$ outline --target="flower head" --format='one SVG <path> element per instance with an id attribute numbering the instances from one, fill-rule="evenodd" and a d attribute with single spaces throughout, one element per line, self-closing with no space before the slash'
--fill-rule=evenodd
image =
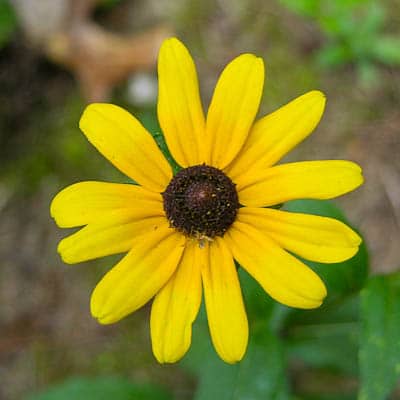
<path id="1" fill-rule="evenodd" d="M 324 95 L 318 91 L 310 91 L 255 122 L 264 83 L 264 61 L 250 54 L 243 54 L 228 64 L 219 79 L 205 118 L 200 98 L 196 70 L 190 54 L 181 42 L 174 38 L 163 42 L 158 59 L 159 87 L 158 118 L 170 152 L 182 169 L 174 176 L 171 167 L 148 131 L 128 112 L 113 104 L 90 104 L 80 120 L 80 127 L 90 142 L 112 163 L 138 184 L 120 184 L 100 182 L 83 182 L 72 185 L 59 192 L 51 204 L 51 213 L 60 227 L 85 227 L 60 242 L 58 249 L 65 263 L 75 263 L 117 253 L 128 252 L 98 283 L 91 297 L 91 313 L 102 324 L 114 323 L 153 299 L 150 324 L 153 352 L 160 363 L 178 361 L 190 347 L 192 326 L 199 309 L 203 291 L 212 341 L 219 356 L 228 363 L 238 362 L 244 355 L 248 339 L 248 324 L 234 259 L 256 279 L 271 297 L 288 306 L 307 309 L 320 306 L 326 295 L 324 283 L 315 273 L 291 253 L 313 261 L 334 263 L 346 260 L 357 252 L 361 241 L 359 236 L 342 222 L 329 218 L 282 211 L 268 207 L 290 200 L 303 198 L 330 199 L 355 189 L 363 182 L 360 167 L 351 162 L 338 160 L 299 162 L 274 166 L 287 153 L 311 133 L 320 120 L 325 104 Z"/>

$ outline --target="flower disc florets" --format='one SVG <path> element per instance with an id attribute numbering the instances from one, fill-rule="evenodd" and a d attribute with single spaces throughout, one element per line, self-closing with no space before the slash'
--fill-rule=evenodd
<path id="1" fill-rule="evenodd" d="M 238 197 L 234 183 L 223 172 L 216 168 L 204 164 L 189 167 L 178 172 L 170 182 L 163 194 L 164 208 L 168 219 L 173 227 L 189 236 L 197 238 L 212 238 L 216 236 L 223 236 L 226 231 L 234 221 L 239 207 Z"/>

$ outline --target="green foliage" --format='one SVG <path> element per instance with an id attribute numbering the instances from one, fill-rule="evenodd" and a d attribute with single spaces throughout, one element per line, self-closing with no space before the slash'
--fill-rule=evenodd
<path id="1" fill-rule="evenodd" d="M 361 83 L 366 86 L 373 86 L 379 78 L 377 65 L 382 64 L 390 66 L 400 66 L 400 54 L 399 49 L 400 37 L 388 35 L 384 32 L 387 16 L 386 8 L 378 0 L 340 0 L 336 1 L 324 0 L 280 0 L 286 7 L 302 16 L 313 20 L 318 26 L 326 39 L 324 44 L 317 54 L 317 60 L 323 67 L 335 67 L 350 64 L 355 65 Z"/>
<path id="2" fill-rule="evenodd" d="M 11 38 L 16 29 L 17 25 L 17 21 L 13 10 L 10 4 L 7 0 L 0 0 L 0 49 L 6 45 Z"/>
<path id="3" fill-rule="evenodd" d="M 385 276 L 378 276 L 371 278 L 361 294 L 361 318 L 362 324 L 359 355 L 361 384 L 359 398 L 361 400 L 375 400 L 386 399 L 400 375 L 400 274 Z"/>
<path id="4" fill-rule="evenodd" d="M 308 264 L 322 276 L 328 288 L 328 297 L 323 306 L 315 310 L 298 310 L 282 306 L 270 298 L 253 278 L 239 267 L 239 276 L 250 325 L 250 340 L 245 358 L 238 365 L 227 365 L 218 358 L 210 342 L 204 309 L 195 326 L 193 343 L 189 354 L 184 363 L 199 379 L 195 400 L 215 399 L 224 400 L 247 399 L 289 399 L 291 390 L 305 399 L 317 399 L 354 398 L 355 392 L 347 393 L 345 389 L 335 388 L 338 397 L 330 396 L 328 387 L 322 393 L 297 393 L 297 387 L 290 388 L 287 375 L 289 364 L 300 362 L 312 371 L 324 371 L 337 377 L 350 376 L 354 378 L 358 375 L 359 311 L 359 292 L 366 283 L 368 272 L 368 253 L 364 244 L 357 255 L 346 262 L 330 265 L 315 263 Z M 302 200 L 285 203 L 284 209 L 293 212 L 299 212 L 331 217 L 348 223 L 340 209 L 331 202 L 314 200 Z"/>
<path id="5" fill-rule="evenodd" d="M 247 353 L 244 359 L 239 365 L 235 394 L 234 399 L 259 399 L 284 400 L 289 399 L 289 389 L 286 375 L 287 371 L 286 359 L 283 344 L 280 338 L 262 325 L 258 327 L 258 332 L 253 328 Z"/>
<path id="6" fill-rule="evenodd" d="M 273 400 L 284 400 L 289 399 L 288 386 L 286 375 L 286 360 L 281 340 L 268 328 L 268 313 L 260 317 L 251 328 L 251 337 L 245 358 L 239 364 L 229 365 L 220 360 L 212 347 L 208 331 L 204 309 L 203 309 L 197 323 L 191 349 L 184 362 L 185 366 L 195 373 L 198 380 L 197 390 L 194 399 L 199 400 L 217 399 L 222 400 L 266 399 Z"/>
<path id="7" fill-rule="evenodd" d="M 322 309 L 310 311 L 306 314 L 302 312 L 291 318 L 287 326 L 287 340 L 288 352 L 292 358 L 302 361 L 307 367 L 317 369 L 325 369 L 336 374 L 340 374 L 353 376 L 357 376 L 358 370 L 358 365 L 357 360 L 359 331 L 358 318 L 359 304 L 357 296 L 353 296 L 341 304 L 331 307 L 323 307 Z"/>
<path id="8" fill-rule="evenodd" d="M 165 400 L 172 400 L 172 396 L 165 391 L 152 385 L 137 385 L 132 383 L 128 380 L 122 378 L 112 377 L 98 377 L 93 379 L 79 378 L 72 378 L 40 394 L 31 396 L 26 400 L 88 400 L 92 399 L 99 400 Z"/>
<path id="9" fill-rule="evenodd" d="M 357 295 L 365 284 L 368 274 L 368 253 L 364 242 L 358 253 L 351 259 L 341 263 L 333 264 L 323 264 L 302 260 L 317 272 L 325 282 L 328 290 L 328 297 L 320 308 L 313 310 L 291 310 L 286 321 L 284 329 L 288 354 L 291 359 L 300 361 L 312 371 L 324 371 L 335 376 L 351 376 L 356 377 L 358 373 L 358 365 L 357 361 L 359 333 L 359 300 Z M 288 211 L 314 214 L 334 218 L 349 224 L 341 210 L 331 202 L 315 200 L 299 200 L 286 203 L 284 209 Z M 309 397 L 302 393 L 302 398 L 315 398 L 322 399 L 335 397 L 326 397 L 329 393 L 329 387 L 326 393 L 320 393 L 314 397 Z M 343 390 L 338 398 L 346 398 L 347 394 Z M 355 393 L 351 393 L 350 398 L 354 398 Z"/>

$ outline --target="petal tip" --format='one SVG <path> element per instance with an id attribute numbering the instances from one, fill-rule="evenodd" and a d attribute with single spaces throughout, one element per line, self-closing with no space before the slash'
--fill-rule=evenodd
<path id="1" fill-rule="evenodd" d="M 116 318 L 106 315 L 108 316 L 100 317 L 94 317 L 97 321 L 99 323 L 102 325 L 109 325 L 114 323 L 118 321 L 121 318 Z"/>
<path id="2" fill-rule="evenodd" d="M 354 247 L 355 251 L 354 255 L 358 250 L 358 249 L 361 244 L 363 240 L 361 236 L 354 230 L 345 224 L 345 225 L 348 230 L 348 235 L 350 246 L 348 247 Z"/>
<path id="3" fill-rule="evenodd" d="M 55 195 L 51 201 L 49 209 L 50 213 L 50 216 L 54 219 L 56 224 L 60 227 L 64 227 L 60 223 L 61 218 L 62 216 L 62 212 L 60 209 L 60 201 L 59 201 L 65 191 L 66 188 L 64 188 Z"/>
<path id="4" fill-rule="evenodd" d="M 54 196 L 50 204 L 49 210 L 51 218 L 53 218 L 57 226 L 61 228 L 66 228 L 71 227 L 65 220 L 65 214 L 69 212 L 67 208 L 69 203 L 64 200 L 69 197 L 65 194 L 76 184 L 73 184 L 61 190 Z"/>
<path id="5" fill-rule="evenodd" d="M 54 219 L 56 224 L 59 226 L 57 219 L 57 200 L 56 200 L 58 195 L 56 195 L 53 199 L 50 204 L 50 206 L 49 210 L 51 218 L 53 218 Z"/>
<path id="6" fill-rule="evenodd" d="M 304 309 L 315 309 L 320 307 L 323 303 L 327 295 L 327 292 L 324 296 L 319 299 L 314 299 L 314 300 L 309 302 L 305 305 L 300 305 L 299 308 Z"/>
<path id="7" fill-rule="evenodd" d="M 359 165 L 360 180 L 360 187 L 365 181 L 365 180 L 362 169 Z"/>
<path id="8" fill-rule="evenodd" d="M 160 46 L 159 57 L 161 57 L 164 52 L 167 51 L 173 51 L 174 49 L 181 50 L 188 52 L 188 51 L 185 45 L 176 37 L 172 37 L 165 39 Z"/>
<path id="9" fill-rule="evenodd" d="M 255 67 L 259 70 L 258 72 L 264 75 L 265 73 L 265 65 L 264 60 L 260 57 L 255 56 L 256 60 L 255 61 Z"/>
<path id="10" fill-rule="evenodd" d="M 323 300 L 325 299 L 320 300 L 322 301 L 317 301 L 314 303 L 306 307 L 303 308 L 306 309 L 311 309 L 309 310 L 318 308 L 323 304 Z"/>
<path id="11" fill-rule="evenodd" d="M 162 45 L 183 45 L 183 43 L 176 37 L 174 36 L 172 37 L 167 38 L 163 41 Z"/>
<path id="12" fill-rule="evenodd" d="M 65 214 L 64 216 L 63 210 L 58 203 L 58 195 L 56 195 L 56 196 L 52 201 L 50 205 L 50 215 L 51 217 L 59 228 L 67 228 L 71 227 L 65 219 Z"/>
<path id="13" fill-rule="evenodd" d="M 183 356 L 183 354 L 179 353 L 178 355 L 174 354 L 162 354 L 155 351 L 154 352 L 154 347 L 153 349 L 153 353 L 156 359 L 159 364 L 170 364 L 178 362 Z"/>
<path id="14" fill-rule="evenodd" d="M 221 358 L 225 362 L 231 365 L 233 365 L 239 363 L 243 358 L 246 352 L 246 348 L 244 348 L 244 350 L 239 354 L 233 355 L 235 354 L 219 354 Z"/>
<path id="15" fill-rule="evenodd" d="M 327 289 L 324 283 L 321 280 L 322 284 L 322 289 L 321 304 L 325 298 L 326 298 L 328 293 L 327 290 Z"/>
<path id="16" fill-rule="evenodd" d="M 314 308 L 316 308 L 322 305 L 323 302 L 327 296 L 328 293 L 327 290 L 325 283 L 320 279 L 321 284 L 319 288 L 319 292 L 316 297 L 316 303 L 318 303 L 318 305 Z"/>
<path id="17" fill-rule="evenodd" d="M 69 254 L 68 254 L 64 240 L 66 239 L 64 239 L 60 241 L 57 248 L 57 251 L 60 256 L 61 260 L 66 264 L 74 264 L 78 262 Z"/>
<path id="18" fill-rule="evenodd" d="M 313 297 L 316 301 L 320 301 L 322 303 L 323 301 L 326 297 L 328 293 L 327 290 L 326 286 L 324 282 L 319 276 L 320 275 L 315 275 L 318 277 L 318 281 L 319 281 L 315 288 L 315 291 Z"/>
<path id="19" fill-rule="evenodd" d="M 352 190 L 356 189 L 357 188 L 362 185 L 365 181 L 363 174 L 363 170 L 362 170 L 361 166 L 356 163 L 351 161 L 347 161 L 350 170 L 351 169 L 352 169 L 354 173 L 354 186 Z"/>
<path id="20" fill-rule="evenodd" d="M 246 60 L 246 62 L 250 62 L 254 64 L 252 67 L 261 70 L 258 72 L 262 72 L 263 74 L 265 66 L 263 58 L 251 53 L 246 53 L 242 55 Z"/>
<path id="21" fill-rule="evenodd" d="M 326 97 L 325 93 L 319 90 L 312 90 L 308 92 L 307 95 L 310 96 L 315 97 L 313 98 L 321 100 L 325 102 L 326 101 Z"/>
<path id="22" fill-rule="evenodd" d="M 241 54 L 235 58 L 229 63 L 228 63 L 227 67 L 231 68 L 235 66 L 236 65 L 242 67 L 248 67 L 251 65 L 255 68 L 264 69 L 264 62 L 263 58 L 259 57 L 256 55 L 252 53 L 244 53 L 242 54 Z"/>
<path id="23" fill-rule="evenodd" d="M 302 305 L 300 305 L 300 308 L 308 309 L 312 309 L 320 307 L 323 303 L 328 294 L 327 291 L 326 285 L 318 275 L 316 275 L 318 278 L 318 284 L 314 285 L 314 287 L 309 289 L 313 291 L 307 299 L 304 299 L 307 301 Z"/>
<path id="24" fill-rule="evenodd" d="M 96 290 L 96 287 L 92 294 L 90 302 L 90 312 L 93 318 L 97 320 L 97 322 L 103 325 L 107 325 L 115 322 L 120 318 L 116 318 L 110 312 L 106 312 L 104 309 L 104 302 L 99 300 L 95 294 Z"/>
<path id="25" fill-rule="evenodd" d="M 353 161 L 348 161 L 350 160 L 346 161 L 349 167 L 357 171 L 362 175 L 362 169 L 360 165 Z"/>
<path id="26" fill-rule="evenodd" d="M 345 261 L 352 258 L 353 257 L 357 254 L 359 250 L 359 246 L 361 242 L 360 243 L 351 249 L 352 251 L 348 254 L 350 255 L 346 258 L 347 259 L 343 261 Z"/>
<path id="27" fill-rule="evenodd" d="M 93 117 L 93 115 L 97 110 L 97 103 L 94 103 L 90 104 L 85 108 L 79 121 L 79 127 L 82 132 L 85 132 L 90 124 Z"/>
<path id="28" fill-rule="evenodd" d="M 97 122 L 98 114 L 103 114 L 110 110 L 114 110 L 118 109 L 127 112 L 127 111 L 118 106 L 114 104 L 108 103 L 92 103 L 87 105 L 83 112 L 81 117 L 79 121 L 79 128 L 84 132 L 87 127 L 92 123 L 93 118 L 97 119 L 93 122 Z"/>
<path id="29" fill-rule="evenodd" d="M 311 110 L 315 113 L 315 117 L 316 121 L 315 126 L 319 123 L 320 119 L 321 119 L 325 109 L 327 98 L 326 100 L 326 95 L 322 92 L 318 90 L 313 90 L 303 95 L 308 98 L 309 106 Z"/>
<path id="30" fill-rule="evenodd" d="M 76 264 L 81 262 L 86 261 L 86 259 L 81 257 L 75 252 L 74 251 L 74 246 L 76 243 L 75 238 L 75 234 L 68 236 L 61 240 L 58 245 L 57 247 L 57 251 L 59 254 L 62 260 L 65 264 Z"/>

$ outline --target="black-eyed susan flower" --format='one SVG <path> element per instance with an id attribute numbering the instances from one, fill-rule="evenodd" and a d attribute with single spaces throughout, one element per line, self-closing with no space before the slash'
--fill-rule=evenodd
<path id="1" fill-rule="evenodd" d="M 360 167 L 350 161 L 334 160 L 297 162 L 274 166 L 287 153 L 311 133 L 318 123 L 324 110 L 325 98 L 320 91 L 308 92 L 254 123 L 264 85 L 264 62 L 250 53 L 241 55 L 228 64 L 219 79 L 205 118 L 200 98 L 196 70 L 190 54 L 181 42 L 174 38 L 163 42 L 158 59 L 159 88 L 158 117 L 170 153 L 182 169 L 174 175 L 170 166 L 150 134 L 135 117 L 114 104 L 91 104 L 85 109 L 79 125 L 90 142 L 112 163 L 138 184 L 120 184 L 90 181 L 74 184 L 61 191 L 52 202 L 51 213 L 60 227 L 85 227 L 60 242 L 58 249 L 65 263 L 75 263 L 117 253 L 128 252 L 99 282 L 91 296 L 91 313 L 102 324 L 114 323 L 153 299 L 150 321 L 153 352 L 159 362 L 175 362 L 185 354 L 191 343 L 192 326 L 199 309 L 203 292 L 212 342 L 219 356 L 228 363 L 235 363 L 243 357 L 248 341 L 248 323 L 234 260 L 252 275 L 272 298 L 288 306 L 307 309 L 319 307 L 326 295 L 325 285 L 316 274 L 291 253 L 317 262 L 336 263 L 352 257 L 358 250 L 361 238 L 344 224 L 331 218 L 286 212 L 268 207 L 299 198 L 330 199 L 355 189 L 363 182 Z"/>

